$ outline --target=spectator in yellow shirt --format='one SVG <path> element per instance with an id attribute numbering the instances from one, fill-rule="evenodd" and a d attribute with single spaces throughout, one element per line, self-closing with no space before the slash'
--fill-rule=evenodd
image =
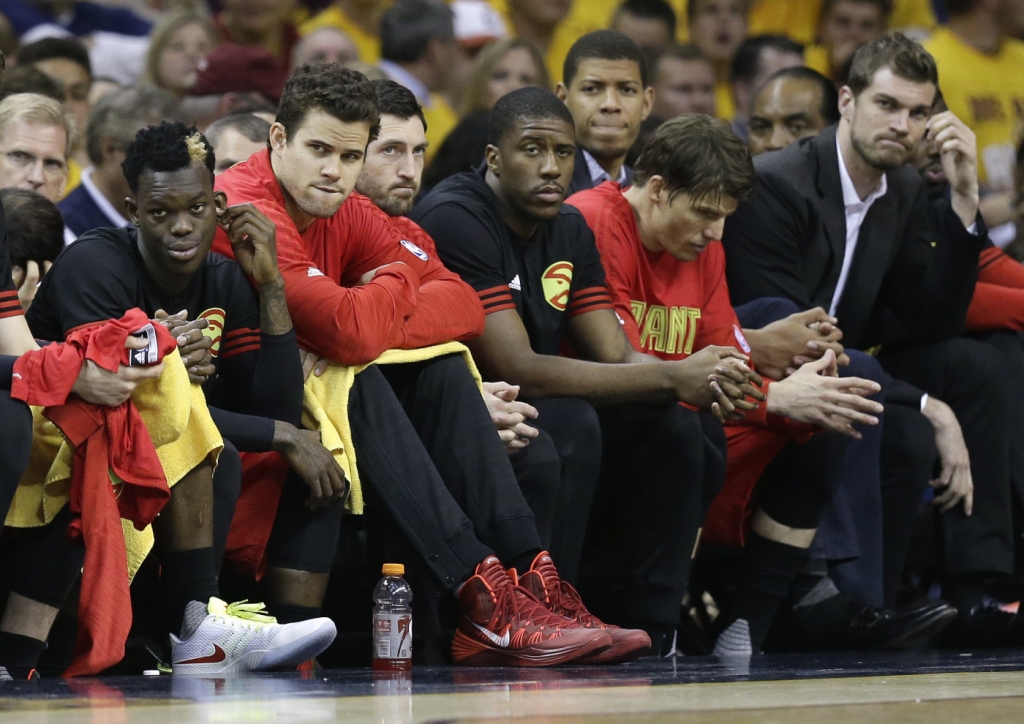
<path id="1" fill-rule="evenodd" d="M 983 193 L 981 212 L 996 238 L 995 227 L 1011 222 L 1016 150 L 1024 114 L 1024 43 L 1012 37 L 1024 31 L 1024 4 L 1019 0 L 945 0 L 950 17 L 948 27 L 939 28 L 924 45 L 934 57 L 938 68 L 941 88 L 949 109 L 973 130 L 977 138 L 980 181 Z"/>
<path id="2" fill-rule="evenodd" d="M 654 91 L 654 102 L 651 115 L 662 120 L 667 120 L 681 114 L 700 113 L 716 117 L 714 70 L 699 48 L 692 44 L 670 46 L 651 61 L 649 71 Z"/>
<path id="3" fill-rule="evenodd" d="M 455 69 L 470 62 L 454 36 L 453 17 L 451 9 L 440 0 L 397 0 L 381 18 L 381 59 L 378 64 L 387 76 L 412 91 L 421 105 L 427 126 L 426 136 L 429 144 L 426 157 L 427 164 L 447 135 L 458 123 L 458 116 L 442 93 L 447 91 L 450 78 L 460 75 Z"/>
<path id="4" fill-rule="evenodd" d="M 386 0 L 334 0 L 332 4 L 302 25 L 299 30 L 301 35 L 306 35 L 320 28 L 331 27 L 341 31 L 352 40 L 356 47 L 361 62 L 374 64 L 381 58 L 380 30 L 380 21 L 387 4 Z"/>
<path id="5" fill-rule="evenodd" d="M 746 0 L 690 0 L 688 7 L 688 19 L 692 42 L 698 46 L 714 67 L 716 78 L 716 105 L 719 118 L 732 119 L 736 110 L 729 81 L 733 58 L 738 48 L 747 36 L 747 14 L 750 3 Z"/>
<path id="6" fill-rule="evenodd" d="M 751 35 L 766 34 L 783 34 L 806 46 L 817 41 L 823 0 L 755 0 L 749 17 Z M 888 0 L 891 7 L 890 27 L 898 29 L 915 28 L 928 31 L 936 25 L 936 19 L 931 4 L 933 0 Z"/>
<path id="7" fill-rule="evenodd" d="M 887 29 L 891 5 L 889 0 L 824 0 L 818 34 L 818 43 L 806 48 L 805 57 L 808 66 L 836 82 L 844 82 L 843 72 L 856 50 L 863 45 L 883 35 Z"/>

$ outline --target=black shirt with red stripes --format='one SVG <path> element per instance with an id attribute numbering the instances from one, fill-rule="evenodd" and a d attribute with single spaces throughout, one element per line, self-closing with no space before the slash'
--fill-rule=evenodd
<path id="1" fill-rule="evenodd" d="M 60 341 L 75 328 L 111 319 L 118 319 L 129 309 L 138 307 L 152 317 L 159 308 L 171 315 L 185 309 L 189 320 L 205 317 L 210 325 L 203 333 L 213 338 L 213 363 L 217 372 L 203 387 L 212 414 L 223 436 L 233 442 L 240 451 L 268 451 L 273 438 L 273 420 L 288 398 L 293 409 L 301 409 L 302 379 L 294 331 L 279 336 L 261 335 L 259 303 L 256 294 L 237 263 L 212 252 L 186 287 L 179 295 L 162 289 L 148 273 L 139 250 L 137 229 L 105 228 L 86 233 L 62 252 L 47 273 L 26 316 L 33 335 L 38 339 Z"/>
<path id="2" fill-rule="evenodd" d="M 486 182 L 482 168 L 453 176 L 441 183 L 415 207 L 410 215 L 435 241 L 438 253 L 446 267 L 458 274 L 478 292 L 487 314 L 512 309 L 517 311 L 529 336 L 533 352 L 556 356 L 562 348 L 568 320 L 579 314 L 613 307 L 593 234 L 578 210 L 565 204 L 554 219 L 545 223 L 528 239 L 523 239 L 510 229 L 500 215 L 497 198 Z"/>
<path id="3" fill-rule="evenodd" d="M 18 295 L 12 276 L 12 268 L 7 243 L 5 218 L 2 205 L 0 203 L 0 319 L 22 315 L 22 309 Z M 0 389 L 10 389 L 11 379 L 14 363 L 18 357 L 7 355 L 0 355 Z"/>

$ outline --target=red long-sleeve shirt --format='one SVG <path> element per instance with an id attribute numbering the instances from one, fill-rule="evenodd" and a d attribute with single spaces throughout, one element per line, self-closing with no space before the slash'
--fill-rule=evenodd
<path id="1" fill-rule="evenodd" d="M 1024 331 L 1024 266 L 995 246 L 982 250 L 979 260 L 979 273 L 974 295 L 968 311 L 966 329 L 972 332 L 977 332 L 1001 329 Z"/>
<path id="2" fill-rule="evenodd" d="M 406 219 L 393 221 L 365 197 L 353 192 L 337 213 L 327 219 L 317 219 L 301 234 L 285 210 L 284 196 L 272 170 L 269 151 L 258 153 L 217 178 L 216 189 L 227 193 L 229 204 L 252 203 L 275 224 L 279 266 L 285 282 L 288 303 L 300 347 L 344 364 L 365 364 L 391 348 L 412 349 L 452 340 L 476 337 L 483 333 L 484 313 L 475 291 L 442 265 L 422 229 Z M 233 258 L 230 243 L 224 231 L 218 231 L 213 250 Z M 357 286 L 361 275 L 386 264 L 367 285 Z"/>

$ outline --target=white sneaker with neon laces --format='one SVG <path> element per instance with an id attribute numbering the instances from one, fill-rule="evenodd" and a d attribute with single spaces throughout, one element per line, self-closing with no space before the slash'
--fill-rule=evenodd
<path id="1" fill-rule="evenodd" d="M 336 627 L 331 619 L 323 617 L 290 624 L 280 624 L 264 610 L 263 604 L 243 602 L 228 604 L 217 598 L 211 598 L 207 606 L 193 600 L 187 605 L 180 638 L 171 634 L 173 674 L 203 674 L 260 671 L 297 666 L 323 652 L 336 637 Z"/>

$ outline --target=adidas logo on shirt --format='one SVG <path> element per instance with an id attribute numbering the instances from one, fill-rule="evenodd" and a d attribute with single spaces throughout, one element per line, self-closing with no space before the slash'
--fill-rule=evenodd
<path id="1" fill-rule="evenodd" d="M 521 284 L 519 275 L 517 274 L 511 281 L 508 286 L 514 290 L 521 291 Z"/>

